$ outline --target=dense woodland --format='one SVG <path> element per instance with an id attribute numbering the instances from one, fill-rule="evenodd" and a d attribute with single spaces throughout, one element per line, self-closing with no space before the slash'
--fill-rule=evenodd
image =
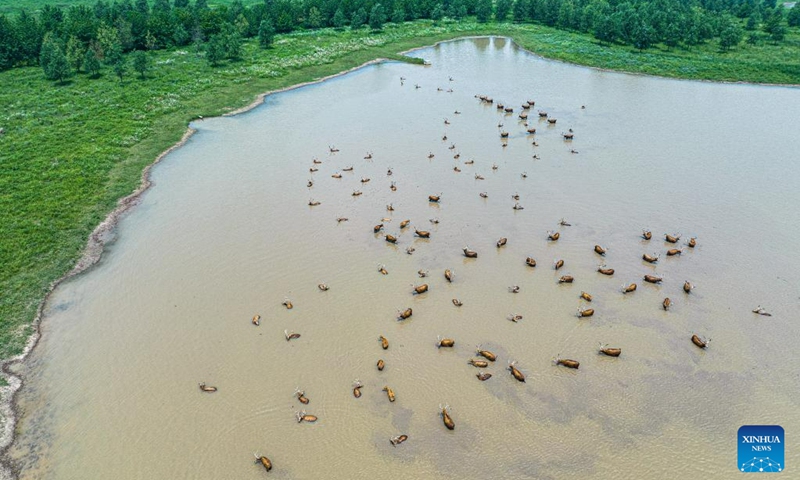
<path id="1" fill-rule="evenodd" d="M 687 48 L 716 40 L 722 51 L 737 47 L 744 41 L 754 44 L 783 42 L 788 28 L 800 26 L 800 2 L 791 10 L 772 0 L 311 0 L 269 0 L 246 7 L 240 2 L 210 8 L 205 0 L 117 0 L 110 2 L 99 0 L 93 6 L 79 5 L 64 9 L 47 4 L 36 15 L 23 11 L 11 16 L 0 15 L 0 70 L 21 66 L 41 65 L 47 78 L 60 81 L 81 71 L 96 76 L 105 65 L 122 79 L 130 66 L 144 77 L 149 61 L 146 51 L 176 47 L 191 48 L 203 53 L 212 65 L 241 56 L 244 38 L 257 38 L 262 47 L 269 48 L 276 33 L 325 27 L 382 29 L 386 22 L 397 23 L 416 19 L 459 20 L 467 16 L 475 16 L 478 22 L 500 21 L 529 22 L 591 34 L 600 42 L 626 44 L 642 50 L 658 45 L 668 48 Z"/>

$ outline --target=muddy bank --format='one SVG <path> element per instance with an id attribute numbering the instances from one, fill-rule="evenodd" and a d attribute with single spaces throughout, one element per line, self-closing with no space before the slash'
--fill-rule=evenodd
<path id="1" fill-rule="evenodd" d="M 13 442 L 17 419 L 15 400 L 15 394 L 23 384 L 23 379 L 12 371 L 14 365 L 25 360 L 37 343 L 41 335 L 40 326 L 45 306 L 54 290 L 63 282 L 87 270 L 100 260 L 106 243 L 112 238 L 112 233 L 124 213 L 137 204 L 143 193 L 151 186 L 150 175 L 152 167 L 160 162 L 163 158 L 174 150 L 184 145 L 197 130 L 189 127 L 179 141 L 160 154 L 155 160 L 142 171 L 140 184 L 134 192 L 118 201 L 117 206 L 94 230 L 90 235 L 81 257 L 76 264 L 67 274 L 51 283 L 44 298 L 38 307 L 36 315 L 31 325 L 33 332 L 29 338 L 22 353 L 9 359 L 4 360 L 0 366 L 3 377 L 9 385 L 0 388 L 0 417 L 2 421 L 0 433 L 0 454 L 3 458 L 0 462 L 0 479 L 4 480 L 14 478 L 10 468 L 5 463 L 5 452 Z"/>

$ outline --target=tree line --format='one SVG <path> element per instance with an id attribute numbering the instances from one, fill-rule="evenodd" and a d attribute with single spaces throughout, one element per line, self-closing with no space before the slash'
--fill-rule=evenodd
<path id="1" fill-rule="evenodd" d="M 0 15 L 0 71 L 17 66 L 41 65 L 48 79 L 63 80 L 76 71 L 96 75 L 105 64 L 121 78 L 126 72 L 128 60 L 132 57 L 134 67 L 143 77 L 149 65 L 146 51 L 193 45 L 202 50 L 212 65 L 241 56 L 244 38 L 257 38 L 262 47 L 269 47 L 276 33 L 325 27 L 381 29 L 386 22 L 398 23 L 419 19 L 441 20 L 447 18 L 458 20 L 474 15 L 479 22 L 499 21 L 534 22 L 561 29 L 591 34 L 601 42 L 627 44 L 643 50 L 657 44 L 673 47 L 689 47 L 717 39 L 721 49 L 726 50 L 739 45 L 746 35 L 749 43 L 782 42 L 789 27 L 800 26 L 800 3 L 787 12 L 774 0 L 386 0 L 268 0 L 249 7 L 237 0 L 229 5 L 210 8 L 206 0 L 115 0 L 111 2 L 100 0 L 92 5 L 76 5 L 65 9 L 46 4 L 36 16 L 24 11 L 12 16 Z"/>

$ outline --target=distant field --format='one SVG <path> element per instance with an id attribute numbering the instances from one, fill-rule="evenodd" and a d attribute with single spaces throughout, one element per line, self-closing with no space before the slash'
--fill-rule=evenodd
<path id="1" fill-rule="evenodd" d="M 97 0 L 0 0 L 0 13 L 16 13 L 23 9 L 29 12 L 36 12 L 44 6 L 48 4 L 63 7 L 68 7 L 74 5 L 93 5 Z M 215 5 L 224 5 L 232 3 L 235 0 L 209 0 L 208 4 L 213 7 Z M 260 3 L 263 0 L 242 0 L 245 5 Z M 112 4 L 112 0 L 106 2 Z"/>

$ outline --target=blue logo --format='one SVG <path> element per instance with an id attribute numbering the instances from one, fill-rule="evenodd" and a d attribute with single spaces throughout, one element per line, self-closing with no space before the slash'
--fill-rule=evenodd
<path id="1" fill-rule="evenodd" d="M 773 425 L 746 425 L 739 428 L 738 433 L 738 471 L 759 473 L 774 472 L 781 472 L 785 469 L 784 458 L 784 430 L 781 426 Z"/>

